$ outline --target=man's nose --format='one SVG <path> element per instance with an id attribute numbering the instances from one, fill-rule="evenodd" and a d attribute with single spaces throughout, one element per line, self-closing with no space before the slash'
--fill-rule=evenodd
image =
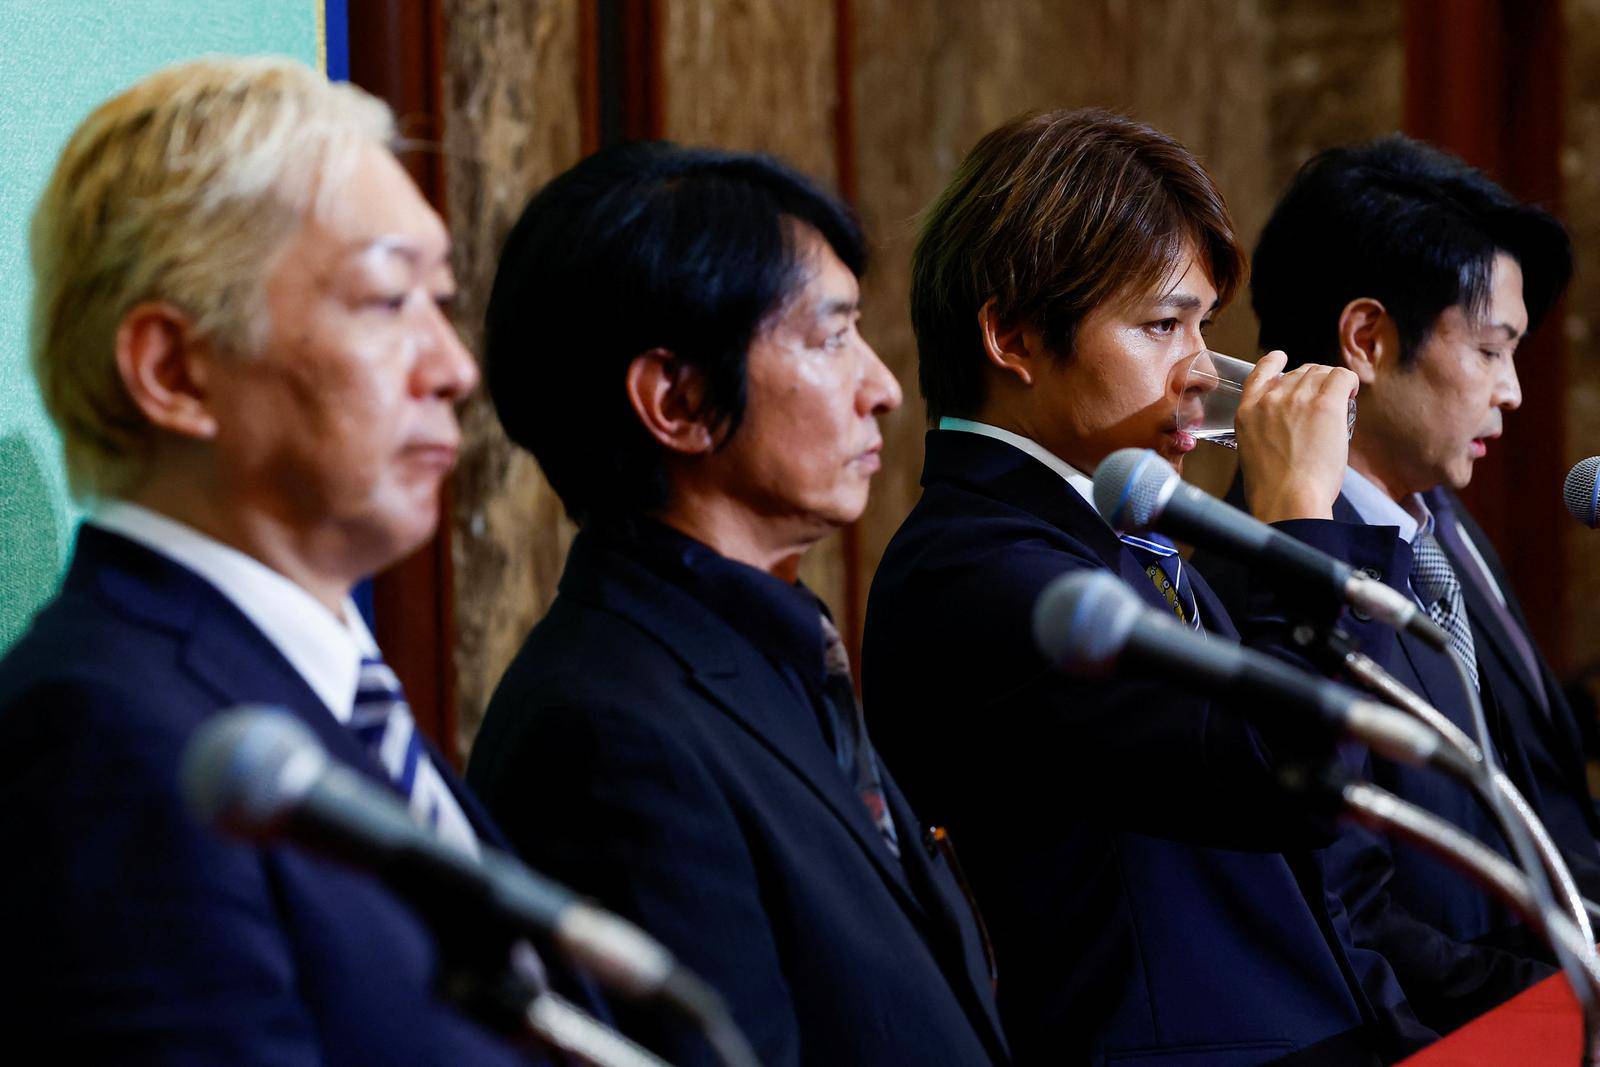
<path id="1" fill-rule="evenodd" d="M 903 399 L 903 393 L 899 382 L 870 345 L 863 343 L 869 363 L 861 392 L 861 402 L 864 408 L 863 414 L 884 414 L 899 407 Z"/>

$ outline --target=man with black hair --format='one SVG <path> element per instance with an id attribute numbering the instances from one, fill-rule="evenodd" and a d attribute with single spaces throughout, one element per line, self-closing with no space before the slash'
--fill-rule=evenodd
<path id="1" fill-rule="evenodd" d="M 866 733 L 839 632 L 818 599 L 796 580 L 800 557 L 816 541 L 862 514 L 882 441 L 876 419 L 900 403 L 900 386 L 857 331 L 864 241 L 848 210 L 796 172 L 766 157 L 640 143 L 600 151 L 556 179 L 534 197 L 506 243 L 488 311 L 486 381 L 508 435 L 533 453 L 579 526 L 555 602 L 498 685 L 467 773 L 531 862 L 639 922 L 724 994 L 765 1065 L 1006 1062 L 980 929 L 934 834 L 926 837 Z M 690 1034 L 654 1031 L 638 1024 L 675 1064 L 714 1062 Z"/>
<path id="2" fill-rule="evenodd" d="M 1522 402 L 1513 353 L 1555 303 L 1571 275 L 1571 251 L 1563 227 L 1545 211 L 1519 202 L 1462 161 L 1414 140 L 1393 136 L 1321 153 L 1304 166 L 1272 213 L 1255 252 L 1251 285 L 1262 347 L 1286 349 L 1295 363 L 1344 365 L 1361 378 L 1360 407 L 1335 517 L 1381 529 L 1392 545 L 1386 579 L 1405 581 L 1432 617 L 1448 631 L 1453 651 L 1480 693 L 1499 758 L 1556 838 L 1586 896 L 1600 894 L 1599 818 L 1586 790 L 1578 726 L 1552 674 L 1536 650 L 1495 550 L 1452 494 L 1470 481 L 1475 463 L 1501 434 L 1504 416 Z M 1414 849 L 1398 848 L 1354 826 L 1325 854 L 1331 879 L 1350 909 L 1357 941 L 1388 957 L 1419 1014 L 1437 1029 L 1453 1028 L 1550 972 L 1542 949 L 1512 915 L 1468 881 Z M 1368 769 L 1376 782 L 1510 853 L 1488 813 L 1464 787 L 1373 757 Z M 1470 734 L 1476 733 L 1456 669 L 1446 656 L 1403 634 L 1380 656 L 1386 667 Z M 1200 553 L 1195 560 L 1229 603 L 1244 603 L 1252 593 L 1245 569 Z"/>

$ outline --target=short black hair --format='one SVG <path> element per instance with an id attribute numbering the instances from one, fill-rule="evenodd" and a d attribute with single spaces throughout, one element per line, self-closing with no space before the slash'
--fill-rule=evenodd
<path id="1" fill-rule="evenodd" d="M 865 270 L 866 250 L 859 224 L 846 206 L 799 172 L 767 155 L 682 147 L 668 142 L 635 142 L 602 149 L 555 178 L 532 198 L 505 242 L 488 305 L 484 353 L 486 386 L 508 437 L 534 455 L 566 509 L 581 526 L 598 519 L 626 519 L 658 509 L 669 501 L 660 445 L 649 435 L 629 403 L 623 383 L 635 357 L 659 347 L 700 373 L 706 386 L 702 413 L 724 443 L 737 429 L 745 408 L 746 355 L 759 330 L 802 280 L 802 227 L 814 229 L 858 278 Z"/>
<path id="2" fill-rule="evenodd" d="M 1562 224 L 1542 208 L 1519 202 L 1480 171 L 1430 145 L 1397 134 L 1320 153 L 1304 164 L 1266 223 L 1254 254 L 1251 273 L 1252 304 L 1260 323 L 1259 342 L 1263 349 L 1283 349 L 1291 365 L 1340 362 L 1337 321 L 1348 302 L 1363 297 L 1380 301 L 1397 326 L 1402 366 L 1411 363 L 1442 313 L 1458 304 L 1472 314 L 1486 310 L 1496 253 L 1504 251 L 1521 265 L 1530 334 L 1552 308 L 1569 282 L 1573 270 L 1570 240 Z"/>

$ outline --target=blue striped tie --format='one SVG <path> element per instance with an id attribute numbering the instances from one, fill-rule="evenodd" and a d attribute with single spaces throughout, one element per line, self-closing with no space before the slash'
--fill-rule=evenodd
<path id="1" fill-rule="evenodd" d="M 1143 535 L 1119 534 L 1119 539 L 1132 550 L 1136 558 L 1146 568 L 1146 572 L 1178 618 L 1197 631 L 1201 628 L 1197 600 L 1186 574 L 1183 561 L 1174 544 L 1162 535 L 1154 532 L 1149 532 Z"/>
<path id="2" fill-rule="evenodd" d="M 470 823 L 439 772 L 427 755 L 398 678 L 380 657 L 365 657 L 361 664 L 358 685 L 349 726 L 359 740 L 378 759 L 408 803 L 413 816 L 447 842 L 476 855 L 478 844 Z"/>

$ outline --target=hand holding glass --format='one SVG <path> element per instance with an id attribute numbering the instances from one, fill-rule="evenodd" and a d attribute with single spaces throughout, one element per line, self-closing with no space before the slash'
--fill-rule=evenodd
<path id="1" fill-rule="evenodd" d="M 1198 440 L 1207 441 L 1232 449 L 1237 449 L 1235 418 L 1242 395 L 1244 382 L 1256 364 L 1209 350 L 1203 350 L 1188 359 L 1186 366 L 1179 367 L 1184 379 L 1177 407 L 1177 428 Z M 1356 416 L 1356 401 L 1353 395 L 1349 401 L 1347 430 L 1352 434 Z"/>

